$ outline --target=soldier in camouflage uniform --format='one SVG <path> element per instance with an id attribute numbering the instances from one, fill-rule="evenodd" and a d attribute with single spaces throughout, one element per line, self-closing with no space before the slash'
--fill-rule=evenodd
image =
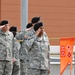
<path id="1" fill-rule="evenodd" d="M 34 25 L 35 34 L 30 38 L 25 41 L 25 48 L 26 46 L 29 51 L 29 64 L 28 75 L 49 75 L 50 69 L 50 47 L 48 37 L 44 36 L 43 33 L 44 32 L 43 27 L 43 23 L 41 22 L 38 23 Z"/>
<path id="2" fill-rule="evenodd" d="M 26 27 L 27 29 L 20 34 L 19 38 L 22 38 L 19 40 L 23 40 L 23 42 L 21 44 L 20 56 L 21 68 L 21 75 L 27 75 L 28 73 L 29 60 L 28 56 L 29 58 L 28 50 L 26 46 L 25 45 L 25 41 L 26 39 L 31 37 L 34 33 L 34 31 L 33 26 L 35 25 L 32 25 L 32 23 L 28 23 Z M 33 18 L 32 22 L 33 21 L 33 24 L 37 22 L 41 19 L 38 17 L 34 17 L 36 18 Z"/>
<path id="3" fill-rule="evenodd" d="M 2 22 L 1 20 L 0 27 L 1 27 L 0 32 L 0 75 L 11 75 L 12 73 L 12 56 L 13 42 L 13 35 L 10 31 L 9 33 L 9 25 L 7 20 L 3 20 Z"/>
<path id="4" fill-rule="evenodd" d="M 13 57 L 13 66 L 12 75 L 20 75 L 20 61 L 19 56 L 20 44 L 15 37 L 17 31 L 17 27 L 13 26 L 11 27 L 10 27 L 9 31 L 11 31 L 13 33 L 14 37 L 14 42 L 13 55 L 14 59 Z"/>
<path id="5" fill-rule="evenodd" d="M 20 59 L 21 71 L 21 75 L 27 75 L 28 67 L 29 63 L 28 65 L 29 62 L 28 59 L 29 61 L 28 56 L 28 51 L 24 44 L 26 39 L 30 37 L 30 35 L 29 37 L 26 33 L 28 33 L 32 26 L 31 22 L 30 24 L 29 22 L 26 27 L 28 29 L 24 30 L 26 31 L 25 34 L 22 36 L 23 40 L 22 45 L 21 43 L 20 55 Z M 22 32 L 22 34 L 23 34 L 23 33 Z"/>

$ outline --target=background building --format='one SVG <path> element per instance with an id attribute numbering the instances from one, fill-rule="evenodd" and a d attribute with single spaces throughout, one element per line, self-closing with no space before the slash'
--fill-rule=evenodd
<path id="1" fill-rule="evenodd" d="M 9 22 L 10 26 L 14 25 L 19 27 L 17 28 L 20 29 L 21 28 L 20 24 L 21 26 L 21 0 L 0 0 L 0 20 L 6 19 L 10 21 Z"/>
<path id="2" fill-rule="evenodd" d="M 26 26 L 26 25 L 28 22 L 28 0 L 0 0 L 0 21 L 4 19 L 10 20 L 9 21 L 10 26 L 14 26 L 14 25 L 18 27 L 18 31 L 24 30 Z"/>
<path id="3" fill-rule="evenodd" d="M 35 0 L 37 1 L 33 0 L 28 0 L 28 19 L 29 23 L 31 19 L 33 16 L 40 16 L 42 21 L 44 22 L 45 28 L 46 31 L 49 37 L 49 38 L 53 38 L 66 37 L 75 37 L 75 0 Z M 59 40 L 50 40 L 51 45 L 59 45 Z"/>
<path id="4" fill-rule="evenodd" d="M 75 0 L 0 0 L 0 21 L 4 19 L 10 20 L 9 21 L 10 26 L 13 26 L 14 25 L 18 27 L 18 31 L 24 30 L 27 23 L 30 22 L 31 22 L 31 18 L 35 16 L 39 16 L 41 17 L 41 21 L 43 21 L 44 22 L 45 30 L 48 35 L 48 36 L 50 39 L 51 49 L 51 75 L 59 75 L 60 66 L 59 57 L 59 52 L 60 54 L 59 50 L 60 48 L 58 47 L 60 43 L 59 40 L 60 42 L 59 38 L 64 37 L 75 37 Z M 67 75 L 65 74 L 69 75 L 69 65 L 63 75 Z M 73 68 L 73 75 L 75 75 L 74 72 L 75 68 L 74 70 L 74 65 Z M 54 38 L 55 39 L 52 39 L 50 38 Z"/>

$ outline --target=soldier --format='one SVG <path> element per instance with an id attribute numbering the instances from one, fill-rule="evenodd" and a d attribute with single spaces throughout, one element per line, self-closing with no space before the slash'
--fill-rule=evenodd
<path id="1" fill-rule="evenodd" d="M 43 28 L 43 23 L 42 22 L 36 23 L 34 26 L 35 34 L 30 38 L 26 40 L 24 44 L 25 46 L 25 48 L 26 46 L 29 51 L 29 64 L 28 75 L 49 75 L 50 69 L 50 46 L 48 38 L 45 36 L 43 36 L 44 29 Z"/>
<path id="2" fill-rule="evenodd" d="M 31 38 L 31 37 L 34 33 L 33 25 L 31 24 L 34 23 L 35 23 L 39 21 L 39 17 L 34 17 L 36 18 L 33 18 L 31 23 L 28 23 L 26 27 L 27 29 L 24 31 L 22 33 L 19 37 L 21 37 L 23 41 L 21 45 L 20 53 L 20 57 L 21 67 L 21 75 L 27 75 L 28 73 L 29 59 L 28 49 L 25 45 L 25 41 L 29 38 Z"/>
<path id="3" fill-rule="evenodd" d="M 13 42 L 13 35 L 10 31 L 9 33 L 9 24 L 7 20 L 2 20 L 0 24 L 1 29 L 0 30 L 0 75 L 11 75 L 12 73 L 12 56 Z"/>
<path id="4" fill-rule="evenodd" d="M 20 75 L 20 60 L 19 56 L 20 44 L 15 37 L 17 31 L 17 27 L 13 26 L 11 27 L 10 27 L 9 31 L 11 31 L 13 33 L 14 37 L 14 42 L 13 55 L 14 59 L 13 57 L 13 66 L 12 75 Z"/>
<path id="5" fill-rule="evenodd" d="M 27 33 L 28 33 L 32 27 L 32 24 L 30 23 L 28 23 L 26 27 L 28 29 L 25 30 L 25 34 L 23 31 L 22 35 L 24 35 L 22 37 L 23 41 L 21 45 L 20 54 L 20 58 L 21 70 L 21 75 L 27 75 L 29 62 L 28 59 L 29 59 L 28 56 L 28 51 L 24 44 L 26 39 L 31 37 L 27 36 L 26 32 Z"/>

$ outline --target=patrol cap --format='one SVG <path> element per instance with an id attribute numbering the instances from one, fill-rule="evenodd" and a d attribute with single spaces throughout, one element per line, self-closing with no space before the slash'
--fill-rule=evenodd
<path id="1" fill-rule="evenodd" d="M 42 26 L 43 26 L 43 23 L 41 22 L 39 22 L 35 24 L 34 27 L 35 32 L 36 31 Z"/>
<path id="2" fill-rule="evenodd" d="M 9 31 L 14 32 L 12 31 L 17 32 L 17 27 L 15 26 L 11 26 L 9 30 Z"/>
<path id="3" fill-rule="evenodd" d="M 37 23 L 40 19 L 40 17 L 33 17 L 31 21 L 31 23 Z"/>
<path id="4" fill-rule="evenodd" d="M 32 23 L 28 23 L 26 27 L 27 28 L 29 28 L 33 26 Z"/>
<path id="5" fill-rule="evenodd" d="M 6 24 L 8 24 L 8 20 L 3 20 L 0 22 L 0 26 L 2 26 Z"/>

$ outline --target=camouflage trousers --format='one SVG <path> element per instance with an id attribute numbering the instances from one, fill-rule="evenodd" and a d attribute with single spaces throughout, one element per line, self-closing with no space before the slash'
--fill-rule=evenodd
<path id="1" fill-rule="evenodd" d="M 28 75 L 28 70 L 29 62 L 26 60 L 20 60 L 20 64 L 21 70 L 21 75 Z"/>
<path id="2" fill-rule="evenodd" d="M 11 75 L 12 73 L 12 62 L 3 60 L 0 60 L 0 75 Z"/>
<path id="3" fill-rule="evenodd" d="M 15 62 L 14 61 L 13 66 L 12 75 L 20 75 L 20 61 L 19 60 Z"/>
<path id="4" fill-rule="evenodd" d="M 29 69 L 28 70 L 28 75 L 49 75 L 47 70 L 33 69 L 31 68 Z"/>

